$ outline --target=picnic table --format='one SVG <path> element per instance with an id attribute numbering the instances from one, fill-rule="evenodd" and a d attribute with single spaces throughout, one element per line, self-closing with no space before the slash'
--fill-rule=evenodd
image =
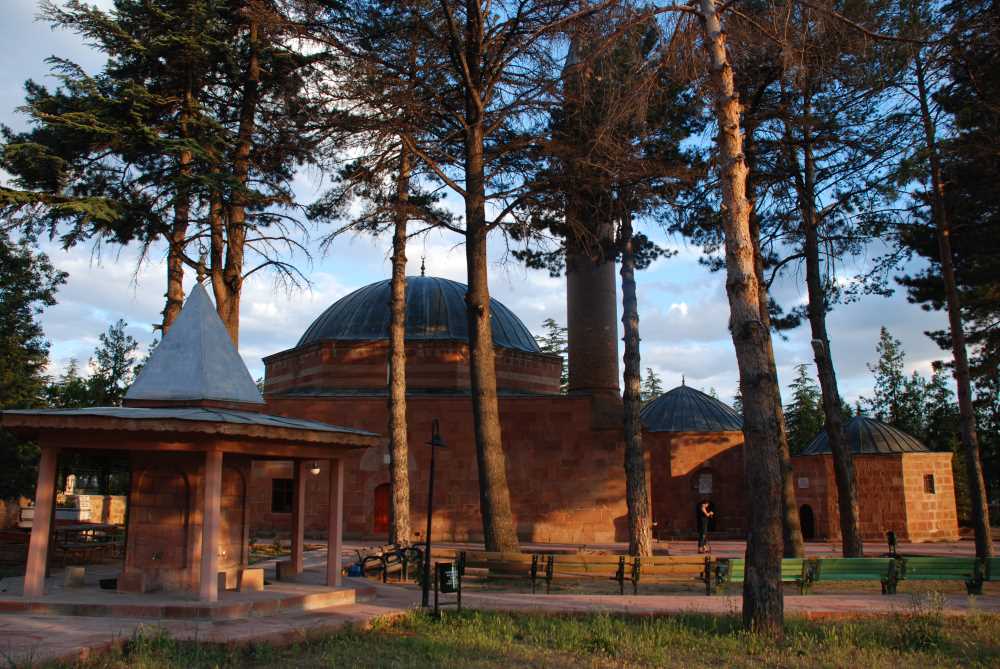
<path id="1" fill-rule="evenodd" d="M 124 546 L 124 532 L 118 525 L 101 523 L 86 523 L 80 524 L 56 525 L 53 529 L 53 540 L 56 553 L 60 554 L 64 563 L 69 561 L 82 562 L 87 562 L 97 557 L 109 557 L 116 558 L 121 557 Z"/>

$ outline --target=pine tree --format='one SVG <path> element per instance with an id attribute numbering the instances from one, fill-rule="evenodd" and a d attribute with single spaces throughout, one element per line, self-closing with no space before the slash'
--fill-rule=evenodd
<path id="1" fill-rule="evenodd" d="M 873 397 L 862 399 L 866 411 L 880 420 L 894 425 L 904 417 L 904 397 L 907 381 L 904 370 L 905 355 L 900 341 L 892 336 L 886 327 L 882 325 L 876 349 L 877 359 L 875 363 L 868 363 L 867 367 L 873 376 Z"/>
<path id="2" fill-rule="evenodd" d="M 118 0 L 108 12 L 79 0 L 69 0 L 60 6 L 45 1 L 41 15 L 54 26 L 74 31 L 108 57 L 105 67 L 95 76 L 65 59 L 51 59 L 61 86 L 53 92 L 29 81 L 25 108 L 34 129 L 20 134 L 4 128 L 0 165 L 15 176 L 16 189 L 0 188 L 0 207 L 31 231 L 45 230 L 68 246 L 95 238 L 119 244 L 138 243 L 146 250 L 161 241 L 167 246 L 167 291 L 162 328 L 168 328 L 183 306 L 183 267 L 198 267 L 198 254 L 188 252 L 194 243 L 206 253 L 217 311 L 238 346 L 240 296 L 245 277 L 266 268 L 286 282 L 299 283 L 303 275 L 282 257 L 284 252 L 304 249 L 288 232 L 297 222 L 282 212 L 297 207 L 291 186 L 296 166 L 314 160 L 316 108 L 304 90 L 320 84 L 315 66 L 326 57 L 321 49 L 307 55 L 296 50 L 297 22 L 285 12 L 288 3 L 266 0 Z"/>
<path id="3" fill-rule="evenodd" d="M 643 403 L 647 403 L 659 397 L 664 391 L 662 383 L 662 379 L 653 368 L 647 366 L 645 377 L 642 383 L 642 389 L 641 396 Z"/>
<path id="4" fill-rule="evenodd" d="M 26 239 L 16 243 L 4 232 L 0 232 L 0 409 L 32 408 L 44 405 L 46 380 L 44 374 L 48 359 L 49 346 L 37 318 L 44 308 L 55 304 L 56 291 L 66 278 L 66 274 L 55 269 L 45 255 L 34 252 Z M 36 447 L 0 429 L 0 500 L 30 493 L 35 483 L 38 452 Z"/>
<path id="5" fill-rule="evenodd" d="M 567 328 L 559 325 L 553 318 L 548 318 L 543 321 L 542 326 L 545 332 L 543 335 L 536 335 L 535 338 L 542 352 L 560 356 L 562 363 L 560 378 L 560 391 L 565 393 L 568 385 L 567 346 Z"/>
<path id="6" fill-rule="evenodd" d="M 88 378 L 81 376 L 78 361 L 73 357 L 68 363 L 65 371 L 56 381 L 49 384 L 46 389 L 47 404 L 54 408 L 75 408 L 95 406 L 99 403 L 94 400 L 92 387 Z"/>
<path id="7" fill-rule="evenodd" d="M 94 353 L 90 382 L 95 403 L 100 406 L 120 406 L 128 387 L 134 379 L 134 369 L 137 363 L 136 354 L 138 342 L 124 331 L 128 325 L 123 319 L 119 319 L 116 323 L 112 324 L 105 333 L 99 334 L 99 344 Z"/>
<path id="8" fill-rule="evenodd" d="M 796 376 L 789 386 L 791 393 L 791 400 L 785 407 L 785 416 L 790 450 L 793 455 L 801 452 L 824 427 L 825 416 L 821 402 L 821 396 L 819 388 L 809 372 L 809 364 L 802 363 L 795 366 Z"/>
<path id="9" fill-rule="evenodd" d="M 923 142 L 915 158 L 925 166 L 923 180 L 931 185 L 919 200 L 929 203 L 931 226 L 920 220 L 901 235 L 905 246 L 931 261 L 929 268 L 919 274 L 903 277 L 900 282 L 908 287 L 911 301 L 924 303 L 925 308 L 947 309 L 949 329 L 931 333 L 941 346 L 952 350 L 960 413 L 963 448 L 969 486 L 977 557 L 993 556 L 986 478 L 984 474 L 973 394 L 973 375 L 995 375 L 1000 356 L 1000 340 L 995 326 L 1000 309 L 997 294 L 998 220 L 994 186 L 997 178 L 998 118 L 996 111 L 1000 95 L 1000 83 L 994 63 L 1000 48 L 1000 31 L 993 2 L 953 2 L 944 4 L 942 16 L 927 16 L 940 8 L 919 5 L 906 16 L 921 46 L 912 48 L 915 82 L 906 92 L 917 102 Z M 952 114 L 939 141 L 937 105 Z"/>

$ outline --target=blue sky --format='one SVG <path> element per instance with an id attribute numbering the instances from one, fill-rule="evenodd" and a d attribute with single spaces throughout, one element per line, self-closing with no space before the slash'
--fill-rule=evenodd
<path id="1" fill-rule="evenodd" d="M 728 311 L 723 274 L 712 274 L 698 264 L 699 249 L 653 228 L 647 231 L 652 238 L 679 251 L 675 257 L 661 261 L 638 275 L 643 367 L 653 367 L 669 389 L 686 376 L 688 384 L 707 390 L 713 387 L 723 399 L 730 400 L 738 385 L 735 357 L 727 328 Z M 56 266 L 70 273 L 68 283 L 59 291 L 59 304 L 46 311 L 41 320 L 52 345 L 52 372 L 57 374 L 71 357 L 86 361 L 107 324 L 123 317 L 130 325 L 130 334 L 145 344 L 152 339 L 151 323 L 159 322 L 165 288 L 163 248 L 156 248 L 148 259 L 139 266 L 135 248 L 80 246 L 67 252 L 49 243 L 44 248 Z M 389 238 L 343 237 L 322 256 L 316 241 L 325 231 L 311 230 L 313 262 L 298 258 L 312 284 L 308 289 L 288 292 L 263 273 L 254 274 L 245 286 L 241 322 L 241 353 L 255 378 L 264 372 L 260 357 L 294 346 L 302 331 L 332 302 L 360 286 L 389 277 Z M 871 380 L 865 364 L 873 360 L 880 326 L 885 325 L 903 342 L 909 368 L 928 374 L 931 361 L 946 357 L 922 332 L 946 327 L 946 317 L 907 303 L 903 290 L 889 298 L 867 297 L 850 305 L 837 306 L 829 318 L 829 330 L 843 396 L 850 402 L 870 392 Z M 15 110 L 23 101 L 23 81 L 30 78 L 52 84 L 44 59 L 52 54 L 74 60 L 93 73 L 103 60 L 76 36 L 35 21 L 36 0 L 4 0 L 5 21 L 0 24 L 0 123 L 22 129 L 25 119 Z M 550 316 L 565 324 L 565 282 L 503 259 L 504 246 L 500 238 L 491 241 L 491 293 L 513 310 L 535 334 L 541 332 L 541 322 Z M 410 274 L 418 273 L 422 255 L 426 257 L 427 273 L 465 282 L 465 260 L 460 238 L 448 233 L 434 233 L 424 240 L 414 240 L 408 250 Z M 812 361 L 808 330 L 803 327 L 774 342 L 782 385 L 790 382 L 795 364 Z M 775 287 L 775 294 L 786 307 L 806 301 L 802 275 L 794 273 Z M 306 202 L 323 188 L 321 175 L 305 171 L 297 177 L 297 193 Z M 848 276 L 865 262 L 838 268 Z"/>

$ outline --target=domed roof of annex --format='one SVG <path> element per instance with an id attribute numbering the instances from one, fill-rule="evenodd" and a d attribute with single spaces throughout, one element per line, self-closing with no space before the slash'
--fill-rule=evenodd
<path id="1" fill-rule="evenodd" d="M 929 448 L 912 436 L 874 418 L 859 415 L 852 418 L 844 427 L 845 436 L 851 454 L 890 454 L 897 453 L 930 452 Z M 827 454 L 832 453 L 826 430 L 819 433 L 800 454 L 809 455 Z"/>
<path id="2" fill-rule="evenodd" d="M 640 414 L 640 419 L 645 429 L 651 432 L 725 432 L 742 430 L 742 418 L 732 407 L 700 391 L 682 384 L 646 404 Z"/>
<path id="3" fill-rule="evenodd" d="M 434 340 L 469 340 L 465 298 L 467 285 L 439 277 L 414 276 L 406 278 L 406 337 L 407 341 Z M 354 341 L 368 341 L 388 338 L 391 315 L 390 304 L 390 280 L 384 280 L 363 287 L 338 300 L 328 308 L 312 323 L 299 340 L 297 347 L 325 340 Z M 539 346 L 523 322 L 510 310 L 492 297 L 490 303 L 493 339 L 496 346 L 532 353 L 541 353 Z"/>

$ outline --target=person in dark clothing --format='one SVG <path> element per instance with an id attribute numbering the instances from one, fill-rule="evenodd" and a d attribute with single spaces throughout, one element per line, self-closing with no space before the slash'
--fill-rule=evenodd
<path id="1" fill-rule="evenodd" d="M 707 540 L 707 534 L 709 530 L 710 520 L 715 515 L 711 508 L 711 504 L 707 500 L 700 503 L 697 516 L 698 528 L 698 553 L 712 552 Z"/>

